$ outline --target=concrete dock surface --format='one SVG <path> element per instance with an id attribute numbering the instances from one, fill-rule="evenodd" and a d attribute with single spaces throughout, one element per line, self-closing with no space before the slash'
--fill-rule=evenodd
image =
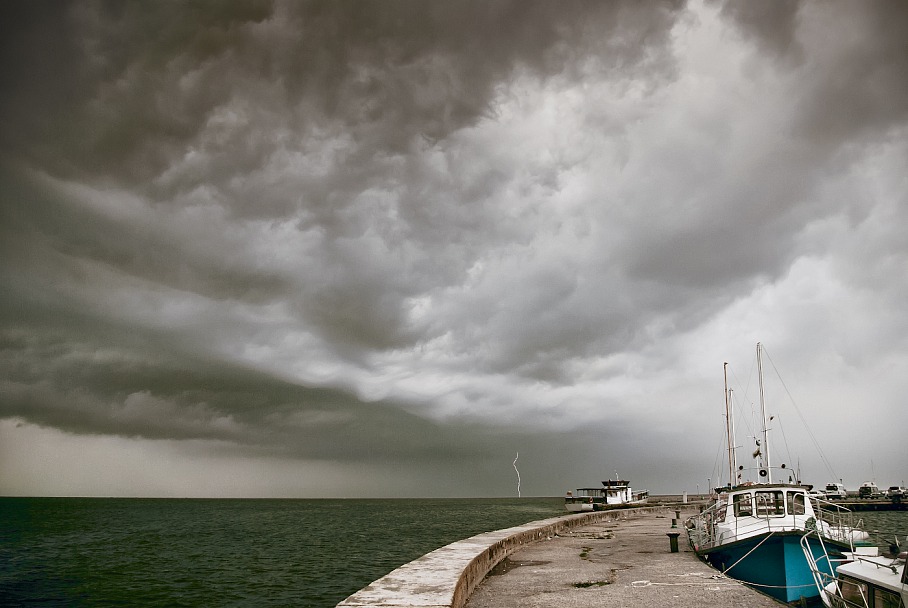
<path id="1" fill-rule="evenodd" d="M 701 608 L 708 605 L 756 608 L 778 608 L 780 603 L 730 578 L 725 577 L 699 560 L 688 545 L 686 534 L 679 520 L 676 530 L 671 527 L 676 513 L 640 513 L 624 519 L 587 524 L 522 546 L 494 567 L 468 598 L 465 608 L 602 607 L 620 607 L 637 608 L 651 606 L 692 607 Z M 679 532 L 677 553 L 671 553 L 668 532 Z M 694 512 L 681 511 L 681 521 Z"/>

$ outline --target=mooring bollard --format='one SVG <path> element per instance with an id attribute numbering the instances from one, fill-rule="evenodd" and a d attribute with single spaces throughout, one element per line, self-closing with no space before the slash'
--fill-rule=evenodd
<path id="1" fill-rule="evenodd" d="M 666 532 L 667 536 L 669 537 L 670 543 L 670 552 L 675 553 L 679 551 L 678 546 L 678 537 L 680 534 L 680 532 Z"/>

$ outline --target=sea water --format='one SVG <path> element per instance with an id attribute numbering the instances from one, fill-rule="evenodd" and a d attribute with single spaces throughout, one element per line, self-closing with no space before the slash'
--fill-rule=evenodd
<path id="1" fill-rule="evenodd" d="M 391 570 L 436 548 L 476 534 L 565 514 L 562 498 L 370 500 L 265 500 L 0 498 L 0 606 L 294 606 L 328 608 Z M 905 548 L 908 534 L 908 511 L 856 513 L 877 544 L 887 548 L 897 537 Z"/>
<path id="2" fill-rule="evenodd" d="M 439 547 L 476 534 L 565 514 L 562 498 L 361 500 L 244 500 L 57 498 L 0 498 L 0 606 L 274 606 L 329 607 L 397 567 Z"/>
<path id="3" fill-rule="evenodd" d="M 854 517 L 860 521 L 861 527 L 869 533 L 870 541 L 883 549 L 887 549 L 897 540 L 902 552 L 908 550 L 908 511 L 877 511 L 873 512 L 854 512 Z"/>

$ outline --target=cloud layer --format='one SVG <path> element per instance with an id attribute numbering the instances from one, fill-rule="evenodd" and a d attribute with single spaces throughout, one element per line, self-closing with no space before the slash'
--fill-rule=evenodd
<path id="1" fill-rule="evenodd" d="M 527 493 L 555 494 L 618 469 L 658 491 L 704 483 L 721 439 L 721 364 L 738 360 L 745 376 L 757 341 L 798 381 L 800 409 L 824 444 L 852 446 L 861 456 L 848 462 L 802 455 L 815 484 L 834 474 L 856 483 L 879 473 L 881 484 L 898 483 L 906 452 L 899 398 L 906 386 L 908 331 L 902 310 L 908 286 L 906 177 L 908 108 L 908 9 L 900 3 L 605 3 L 243 2 L 182 4 L 24 3 L 2 8 L 0 215 L 3 292 L 0 296 L 1 433 L 14 446 L 27 434 L 48 455 L 61 436 L 93 455 L 150 450 L 175 462 L 152 481 L 128 487 L 133 492 L 184 492 L 199 461 L 228 477 L 226 464 L 268 462 L 283 472 L 263 487 L 250 474 L 224 494 L 357 495 L 357 491 L 323 482 L 326 474 L 348 480 L 365 494 L 502 494 L 519 448 Z M 0 491 L 52 493 L 56 484 L 34 477 L 22 452 L 6 447 Z M 785 429 L 788 440 L 809 445 L 809 432 Z M 299 470 L 325 471 L 304 484 L 293 478 Z M 859 415 L 867 424 L 866 437 L 848 431 Z M 86 481 L 84 492 L 105 492 L 103 483 Z M 363 476 L 365 465 L 383 467 L 387 473 Z"/>

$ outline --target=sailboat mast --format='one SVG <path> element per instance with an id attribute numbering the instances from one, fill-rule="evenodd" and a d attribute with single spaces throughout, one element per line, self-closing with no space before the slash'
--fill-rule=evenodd
<path id="1" fill-rule="evenodd" d="M 736 444 L 736 436 L 734 420 L 734 403 L 733 390 L 729 389 L 728 394 L 730 410 L 730 415 L 731 437 Z M 737 475 L 738 469 L 736 454 L 736 448 L 739 447 L 735 444 L 732 448 L 732 457 L 733 471 L 735 475 L 732 486 L 736 485 L 738 479 Z"/>
<path id="2" fill-rule="evenodd" d="M 757 342 L 757 359 L 759 382 L 760 401 L 763 424 L 762 431 L 762 441 L 761 452 L 764 456 L 763 463 L 764 461 L 767 477 L 767 482 L 772 483 L 772 479 L 770 461 L 768 441 L 767 422 L 764 395 L 763 375 L 762 366 L 762 344 Z"/>
<path id="3" fill-rule="evenodd" d="M 728 451 L 729 471 L 729 487 L 733 487 L 735 480 L 734 450 L 734 441 L 730 415 L 729 398 L 729 393 L 727 381 L 727 368 L 728 362 L 723 362 L 723 369 L 725 393 L 726 425 Z"/>

